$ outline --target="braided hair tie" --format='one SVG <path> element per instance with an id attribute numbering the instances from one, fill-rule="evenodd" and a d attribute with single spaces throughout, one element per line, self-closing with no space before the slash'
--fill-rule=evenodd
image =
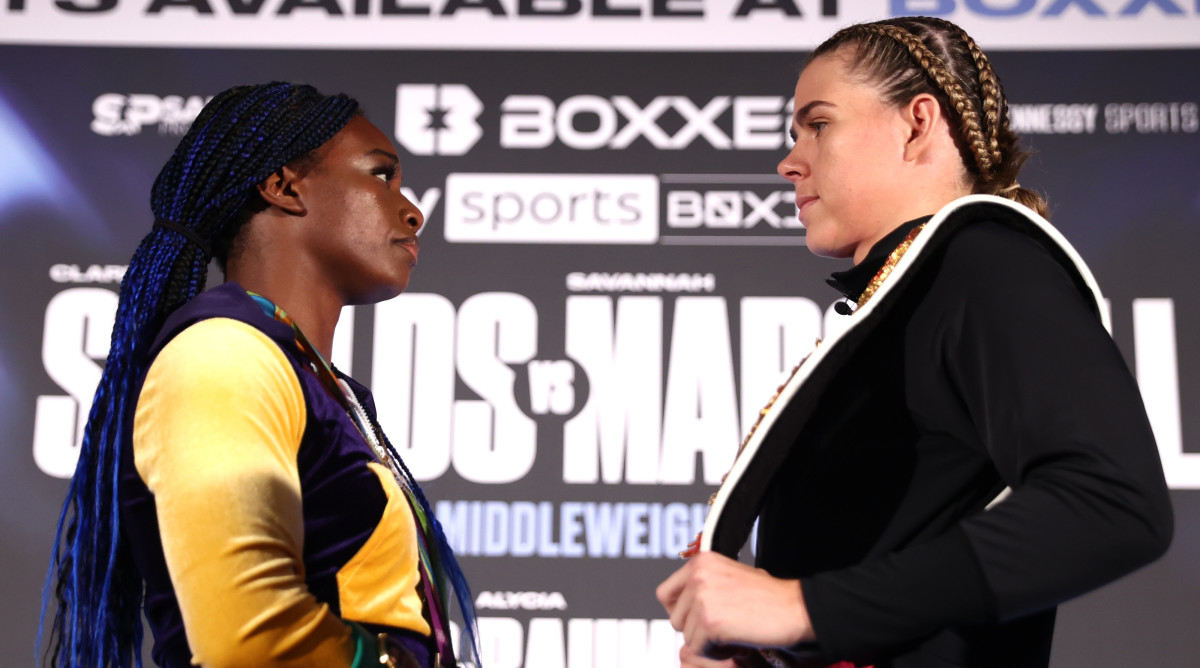
<path id="1" fill-rule="evenodd" d="M 166 229 L 178 233 L 193 243 L 208 257 L 212 257 L 212 251 L 210 245 L 195 231 L 173 221 L 161 218 L 156 218 L 152 227 Z"/>

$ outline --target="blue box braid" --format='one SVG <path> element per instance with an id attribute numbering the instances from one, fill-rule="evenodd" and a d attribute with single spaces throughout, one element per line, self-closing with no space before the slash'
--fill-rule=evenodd
<path id="1" fill-rule="evenodd" d="M 323 96 L 311 87 L 278 82 L 255 86 L 235 87 L 214 97 L 201 113 L 155 180 L 150 203 L 157 222 L 135 251 L 122 284 L 110 350 L 85 429 L 78 464 L 60 515 L 45 588 L 37 645 L 40 651 L 51 587 L 58 602 L 51 626 L 50 664 L 56 666 L 141 666 L 141 610 L 143 587 L 120 529 L 118 482 L 121 449 L 129 446 L 134 391 L 147 366 L 147 351 L 167 315 L 204 289 L 213 242 L 233 238 L 229 227 L 246 219 L 238 213 L 251 202 L 255 186 L 286 163 L 300 159 L 333 137 L 357 111 L 357 102 L 343 95 Z M 223 262 L 228 249 L 217 245 L 217 259 Z"/>

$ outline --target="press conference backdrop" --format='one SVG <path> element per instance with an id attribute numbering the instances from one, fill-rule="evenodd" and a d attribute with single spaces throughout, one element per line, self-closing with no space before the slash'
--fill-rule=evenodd
<path id="1" fill-rule="evenodd" d="M 1176 539 L 1167 557 L 1143 571 L 1062 607 L 1053 658 L 1056 666 L 1186 666 L 1200 657 L 1200 315 L 1194 263 L 1200 236 L 1200 0 L 871 0 L 56 0 L 0 0 L 0 541 L 0 665 L 29 665 L 53 531 L 112 326 L 117 287 L 133 248 L 149 228 L 148 190 L 154 175 L 207 98 L 232 84 L 284 78 L 354 95 L 403 152 L 403 184 L 426 215 L 422 258 L 407 294 L 384 304 L 347 311 L 338 330 L 336 362 L 374 388 L 385 428 L 427 490 L 476 590 L 487 667 L 604 668 L 677 665 L 678 640 L 653 596 L 654 586 L 681 563 L 676 555 L 701 527 L 710 496 L 761 404 L 818 337 L 840 324 L 824 277 L 847 264 L 810 255 L 788 184 L 773 173 L 786 148 L 791 89 L 806 52 L 842 24 L 908 13 L 936 14 L 962 23 L 989 52 L 1011 95 L 1013 123 L 1035 152 L 1021 181 L 1050 195 L 1054 221 L 1090 263 L 1111 303 L 1113 335 L 1142 388 L 1176 506 Z"/>

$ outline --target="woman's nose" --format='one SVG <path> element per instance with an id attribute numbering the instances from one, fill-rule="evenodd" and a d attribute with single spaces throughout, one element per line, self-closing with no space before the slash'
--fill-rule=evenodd
<path id="1" fill-rule="evenodd" d="M 794 182 L 804 176 L 801 167 L 802 162 L 797 154 L 797 148 L 793 147 L 789 152 L 779 163 L 777 167 L 777 171 L 782 178 Z"/>
<path id="2" fill-rule="evenodd" d="M 410 201 L 406 198 L 403 198 L 403 204 L 401 212 L 401 216 L 405 223 L 412 228 L 415 232 L 420 230 L 424 223 L 424 217 L 420 210 Z"/>

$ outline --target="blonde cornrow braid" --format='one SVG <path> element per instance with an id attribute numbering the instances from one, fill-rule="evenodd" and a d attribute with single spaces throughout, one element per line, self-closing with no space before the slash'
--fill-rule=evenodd
<path id="1" fill-rule="evenodd" d="M 832 53 L 844 45 L 856 45 L 854 68 L 863 82 L 875 84 L 888 104 L 903 105 L 921 92 L 935 94 L 951 125 L 958 123 L 958 141 L 962 162 L 973 179 L 972 192 L 997 195 L 1016 201 L 1044 216 L 1048 215 L 1048 205 L 1040 194 L 1018 185 L 1018 175 L 1030 153 L 1020 147 L 1020 138 L 1011 130 L 1003 85 L 982 50 L 960 27 L 946 20 L 930 17 L 902 17 L 843 28 L 817 47 L 812 54 L 813 59 Z"/>
<path id="2" fill-rule="evenodd" d="M 995 165 L 1000 165 L 1005 162 L 1000 137 L 1008 128 L 1008 120 L 1005 100 L 994 71 L 987 57 L 965 30 L 947 21 L 933 18 L 933 20 L 958 33 L 962 41 L 967 47 L 977 69 L 980 94 L 986 129 L 986 145 Z"/>
<path id="3" fill-rule="evenodd" d="M 984 137 L 980 115 L 961 85 L 948 70 L 944 62 L 935 54 L 914 34 L 898 26 L 882 24 L 866 24 L 852 27 L 848 29 L 893 39 L 905 47 L 914 59 L 947 97 L 961 120 L 961 130 L 965 143 L 973 155 L 980 174 L 985 180 L 990 179 L 994 164 L 993 156 Z"/>

